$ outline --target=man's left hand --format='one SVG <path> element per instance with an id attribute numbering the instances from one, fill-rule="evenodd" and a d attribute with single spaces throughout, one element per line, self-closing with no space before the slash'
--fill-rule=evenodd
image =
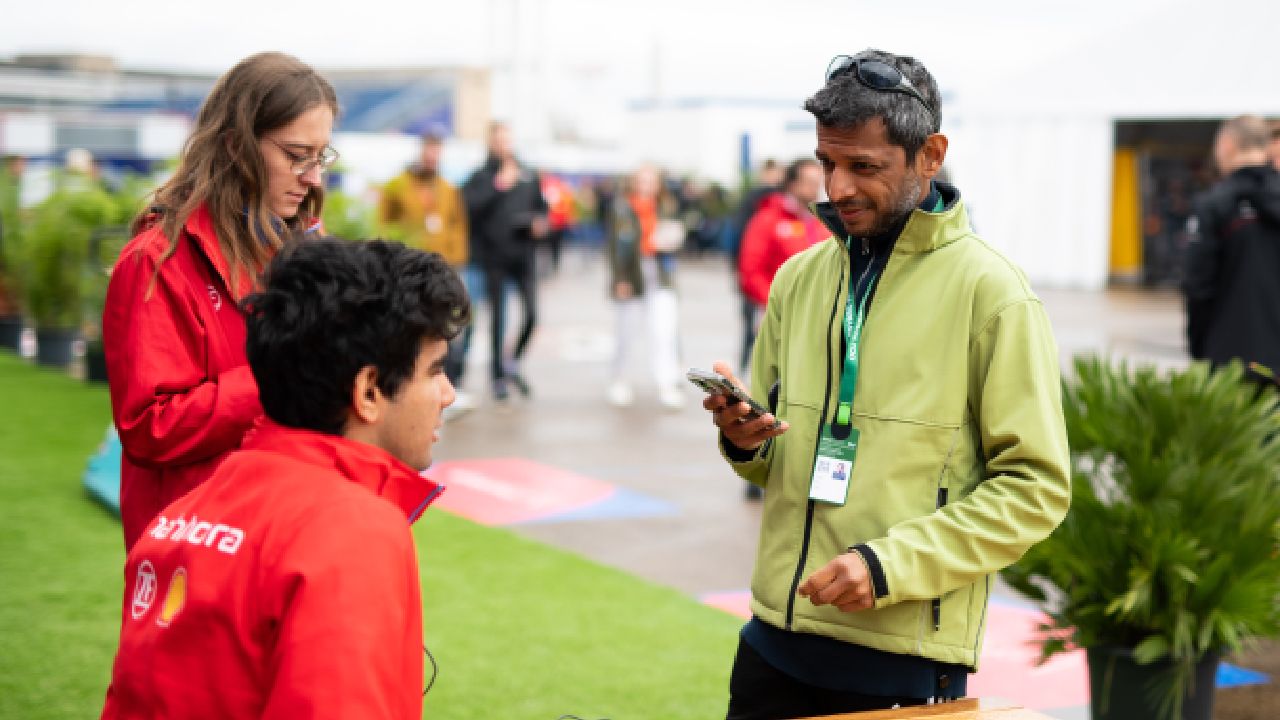
<path id="1" fill-rule="evenodd" d="M 808 597 L 815 606 L 832 605 L 845 613 L 868 609 L 874 606 L 873 588 L 868 570 L 860 555 L 855 552 L 848 552 L 837 557 L 807 578 L 798 588 L 798 594 L 803 597 Z"/>

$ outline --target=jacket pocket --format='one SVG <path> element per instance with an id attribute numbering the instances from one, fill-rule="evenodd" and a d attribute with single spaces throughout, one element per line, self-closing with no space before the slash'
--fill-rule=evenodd
<path id="1" fill-rule="evenodd" d="M 954 428 L 921 424 L 855 414 L 854 426 L 860 430 L 860 441 L 852 474 L 848 508 L 853 522 L 849 529 L 855 533 L 850 544 L 886 537 L 892 527 L 900 523 L 933 513 L 937 509 L 939 479 L 944 472 L 946 454 L 954 437 Z"/>
<path id="2" fill-rule="evenodd" d="M 777 402 L 776 417 L 790 425 L 790 430 L 774 439 L 773 475 L 769 483 L 785 483 L 790 485 L 788 495 L 794 495 L 801 504 L 807 501 L 809 480 L 811 475 L 813 454 L 820 429 L 820 409 L 807 403 L 796 402 L 783 396 Z"/>

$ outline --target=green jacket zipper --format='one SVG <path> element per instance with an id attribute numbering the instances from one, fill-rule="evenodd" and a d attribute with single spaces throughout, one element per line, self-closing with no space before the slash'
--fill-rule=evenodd
<path id="1" fill-rule="evenodd" d="M 810 542 L 816 501 L 808 500 L 801 547 L 793 580 L 788 598 L 785 624 L 788 631 L 793 630 L 794 608 L 799 584 L 802 579 Z M 826 376 L 823 405 L 819 421 L 825 425 L 829 406 L 832 375 L 831 330 L 836 321 L 839 308 L 840 290 L 844 284 L 843 268 L 839 275 L 835 297 L 827 327 L 826 366 Z M 854 288 L 856 294 L 873 266 L 875 259 L 874 253 Z M 814 445 L 813 454 L 815 458 L 821 441 L 821 425 Z M 863 238 L 863 253 L 867 255 L 870 251 L 868 240 Z M 846 244 L 846 251 L 850 250 L 850 246 Z"/>
<path id="2" fill-rule="evenodd" d="M 811 498 L 807 503 L 806 515 L 801 546 L 796 569 L 787 602 L 785 630 L 792 630 L 794 615 L 794 607 L 799 585 L 801 581 L 810 542 L 815 505 Z M 823 404 L 819 422 L 824 423 L 829 407 L 832 368 L 831 351 L 831 328 L 835 320 L 839 304 L 840 290 L 844 283 L 843 278 L 843 268 L 839 274 L 836 293 L 827 327 L 826 358 L 826 374 Z M 821 428 L 814 444 L 813 452 L 816 457 L 821 438 Z"/>

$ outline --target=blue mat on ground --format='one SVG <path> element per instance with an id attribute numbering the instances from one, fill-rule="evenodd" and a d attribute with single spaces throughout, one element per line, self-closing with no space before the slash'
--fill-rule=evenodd
<path id="1" fill-rule="evenodd" d="M 666 501 L 623 488 L 616 488 L 609 497 L 601 501 L 579 509 L 524 521 L 516 524 L 532 524 L 586 520 L 631 519 L 678 515 L 676 506 Z"/>
<path id="2" fill-rule="evenodd" d="M 1269 676 L 1264 673 L 1236 666 L 1223 662 L 1218 666 L 1215 682 L 1217 688 L 1230 688 L 1251 685 L 1266 684 L 1270 682 Z"/>
<path id="3" fill-rule="evenodd" d="M 89 459 L 83 481 L 85 487 L 90 496 L 108 509 L 118 517 L 120 513 L 120 475 L 122 456 L 122 448 L 114 427 L 110 427 L 98 451 Z"/>

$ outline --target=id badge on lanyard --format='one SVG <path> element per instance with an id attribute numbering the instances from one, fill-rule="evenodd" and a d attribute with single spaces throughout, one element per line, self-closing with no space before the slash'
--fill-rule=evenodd
<path id="1" fill-rule="evenodd" d="M 846 350 L 840 383 L 839 400 L 834 421 L 829 423 L 823 418 L 817 452 L 814 462 L 809 498 L 815 501 L 842 506 L 847 502 L 852 472 L 856 458 L 860 435 L 858 430 L 852 426 L 852 408 L 858 372 L 861 336 L 866 316 L 869 296 L 878 276 L 871 274 L 861 297 L 857 297 L 857 281 L 851 276 L 843 326 Z"/>

